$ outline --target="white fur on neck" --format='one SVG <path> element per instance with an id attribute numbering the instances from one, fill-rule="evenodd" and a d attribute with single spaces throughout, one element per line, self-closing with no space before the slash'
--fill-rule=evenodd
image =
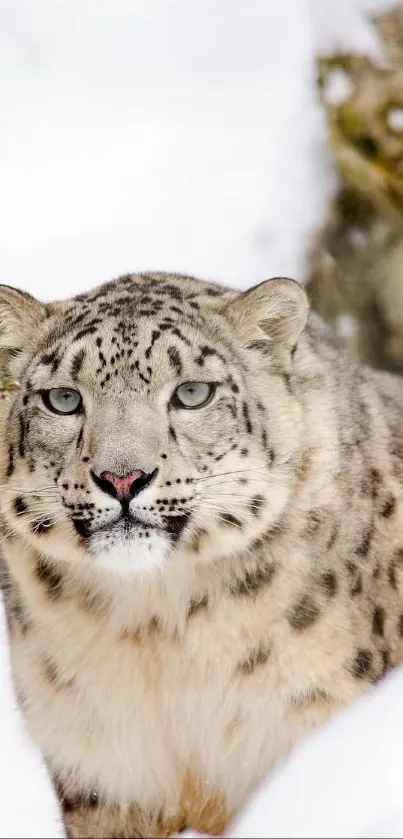
<path id="1" fill-rule="evenodd" d="M 96 563 L 98 567 L 118 575 L 148 574 L 163 567 L 170 546 L 166 536 L 159 532 L 151 532 L 149 538 L 139 538 L 135 536 L 128 538 L 123 537 L 110 544 L 107 537 L 102 533 L 94 535 L 91 540 L 91 551 L 96 558 Z"/>

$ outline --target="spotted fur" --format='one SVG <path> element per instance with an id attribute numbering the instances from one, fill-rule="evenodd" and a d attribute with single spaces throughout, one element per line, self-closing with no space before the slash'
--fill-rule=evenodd
<path id="1" fill-rule="evenodd" d="M 130 275 L 67 301 L 45 305 L 18 291 L 0 286 L 0 361 L 4 371 L 20 380 L 21 390 L 0 407 L 1 532 L 4 556 L 3 585 L 8 612 L 15 682 L 28 729 L 43 752 L 64 805 L 70 836 L 165 836 L 186 827 L 219 834 L 259 781 L 300 738 L 363 692 L 403 658 L 403 383 L 395 377 L 355 367 L 316 322 L 307 322 L 307 303 L 303 290 L 293 281 L 273 280 L 242 293 L 174 274 Z M 203 408 L 182 410 L 173 396 L 178 385 L 190 381 L 213 383 L 216 391 Z M 82 393 L 82 407 L 73 415 L 52 414 L 43 392 L 56 387 L 71 387 Z M 143 482 L 132 499 L 121 505 L 104 475 L 137 471 Z"/>

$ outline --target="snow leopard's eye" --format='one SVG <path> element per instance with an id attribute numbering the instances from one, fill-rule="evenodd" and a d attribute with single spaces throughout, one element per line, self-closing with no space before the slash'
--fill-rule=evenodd
<path id="1" fill-rule="evenodd" d="M 46 391 L 42 391 L 42 396 L 44 403 L 48 409 L 57 414 L 69 415 L 78 413 L 82 406 L 82 399 L 81 395 L 77 390 L 65 387 L 58 387 Z"/>
<path id="2" fill-rule="evenodd" d="M 215 383 L 195 382 L 190 381 L 179 385 L 174 392 L 172 398 L 172 403 L 175 408 L 195 409 L 206 405 L 212 398 L 216 389 Z"/>

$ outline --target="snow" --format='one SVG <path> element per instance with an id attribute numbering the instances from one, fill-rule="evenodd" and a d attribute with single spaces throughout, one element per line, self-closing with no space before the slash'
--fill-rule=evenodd
<path id="1" fill-rule="evenodd" d="M 361 10 L 388 4 L 351 0 L 195 0 L 71 0 L 67 4 L 44 0 L 0 0 L 0 178 L 1 280 L 47 299 L 69 296 L 127 271 L 151 269 L 182 271 L 244 288 L 275 274 L 303 278 L 306 247 L 323 214 L 334 180 L 326 145 L 325 123 L 314 96 L 313 48 L 360 47 L 379 55 L 379 44 Z M 375 809 L 375 769 L 392 760 L 396 779 L 401 773 L 401 722 L 398 703 L 399 683 L 392 682 L 369 703 L 308 744 L 252 803 L 232 835 L 251 835 L 251 824 L 260 836 L 286 835 L 307 836 L 320 828 L 329 837 L 335 825 L 342 835 L 357 835 L 361 828 L 371 836 L 399 835 L 401 811 L 392 805 L 393 777 L 382 771 L 385 790 L 383 805 Z M 38 754 L 27 740 L 12 692 L 3 616 L 0 612 L 0 836 L 61 836 L 57 808 Z M 384 738 L 376 737 L 381 714 Z"/>

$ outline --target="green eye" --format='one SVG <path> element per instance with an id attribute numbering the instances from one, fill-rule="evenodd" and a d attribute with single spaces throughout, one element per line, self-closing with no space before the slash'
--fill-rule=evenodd
<path id="1" fill-rule="evenodd" d="M 61 387 L 42 392 L 43 401 L 47 408 L 55 413 L 67 415 L 78 413 L 82 405 L 82 398 L 80 393 L 74 389 Z"/>
<path id="2" fill-rule="evenodd" d="M 212 383 L 196 382 L 187 382 L 180 385 L 174 392 L 172 399 L 172 404 L 177 408 L 187 408 L 189 409 L 202 407 L 210 401 L 214 394 L 216 389 L 216 385 Z"/>

